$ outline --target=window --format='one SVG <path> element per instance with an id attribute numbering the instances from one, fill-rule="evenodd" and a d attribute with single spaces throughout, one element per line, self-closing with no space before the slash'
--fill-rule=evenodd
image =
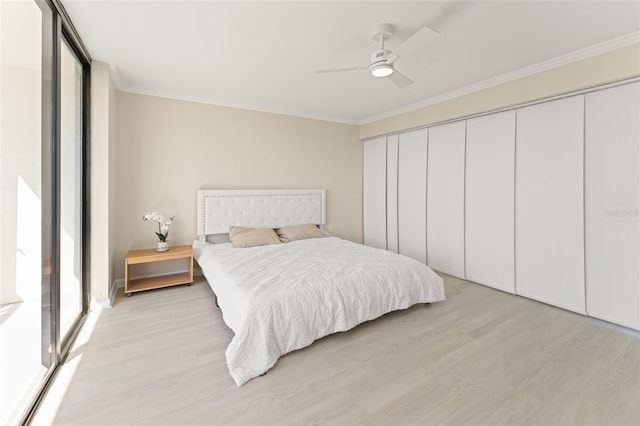
<path id="1" fill-rule="evenodd" d="M 0 1 L 0 424 L 20 423 L 26 418 L 69 346 L 87 310 L 87 287 L 83 267 L 85 248 L 84 226 L 86 222 L 85 171 L 84 159 L 87 133 L 85 126 L 89 58 L 70 35 L 75 34 L 56 1 L 50 3 L 43 0 L 21 0 L 12 2 Z"/>

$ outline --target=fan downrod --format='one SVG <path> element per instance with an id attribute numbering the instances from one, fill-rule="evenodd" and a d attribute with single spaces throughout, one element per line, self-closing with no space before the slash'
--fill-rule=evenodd
<path id="1" fill-rule="evenodd" d="M 391 38 L 394 33 L 394 29 L 392 25 L 388 23 L 380 23 L 373 27 L 372 35 L 372 39 L 377 42 L 383 42 Z"/>

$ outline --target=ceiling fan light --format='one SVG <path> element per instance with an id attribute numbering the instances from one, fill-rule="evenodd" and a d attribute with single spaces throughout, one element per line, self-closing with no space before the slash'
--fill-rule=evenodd
<path id="1" fill-rule="evenodd" d="M 376 65 L 371 68 L 371 72 L 372 76 L 377 77 L 386 77 L 392 74 L 394 70 L 392 65 L 384 63 L 382 64 Z"/>

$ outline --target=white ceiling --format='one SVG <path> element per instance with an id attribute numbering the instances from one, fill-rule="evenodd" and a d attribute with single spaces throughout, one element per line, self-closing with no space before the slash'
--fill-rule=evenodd
<path id="1" fill-rule="evenodd" d="M 287 1 L 127 1 L 63 0 L 63 4 L 94 60 L 106 62 L 116 67 L 116 84 L 120 90 L 353 123 L 362 123 L 438 96 L 603 43 L 614 46 L 635 38 L 640 30 L 640 1 L 517 1 Z M 443 35 L 412 56 L 400 58 L 394 65 L 415 82 L 407 88 L 399 89 L 386 79 L 375 79 L 365 71 L 318 75 L 316 69 L 369 65 L 370 55 L 378 47 L 371 37 L 372 26 L 387 21 L 396 27 L 396 33 L 386 46 L 393 49 L 425 24 Z"/>

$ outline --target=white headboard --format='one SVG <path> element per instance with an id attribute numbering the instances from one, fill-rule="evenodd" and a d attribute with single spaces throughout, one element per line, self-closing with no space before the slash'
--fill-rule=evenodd
<path id="1" fill-rule="evenodd" d="M 230 226 L 265 227 L 278 228 L 309 223 L 320 225 L 325 225 L 325 197 L 326 191 L 322 189 L 302 189 L 298 190 L 197 190 L 197 235 L 200 240 L 205 240 L 207 235 L 224 234 L 228 233 Z"/>

